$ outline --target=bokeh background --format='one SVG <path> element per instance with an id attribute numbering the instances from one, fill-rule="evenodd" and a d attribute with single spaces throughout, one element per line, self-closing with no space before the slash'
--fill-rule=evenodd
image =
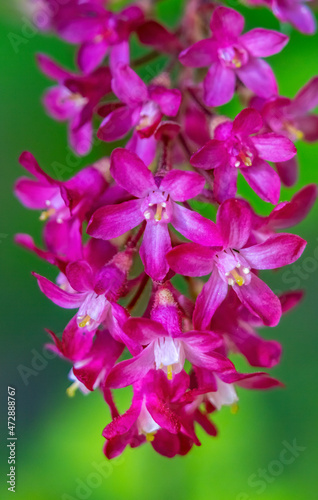
<path id="1" fill-rule="evenodd" d="M 2 338 L 1 365 L 2 374 L 1 421 L 2 460 L 1 465 L 1 498 L 7 498 L 6 475 L 8 471 L 6 442 L 6 393 L 8 385 L 16 387 L 17 409 L 17 482 L 15 498 L 26 500 L 108 499 L 157 500 L 168 498 L 175 500 L 244 500 L 249 499 L 276 500 L 316 499 L 318 448 L 317 444 L 318 378 L 317 352 L 318 204 L 295 231 L 308 241 L 308 246 L 297 267 L 292 265 L 286 278 L 285 272 L 266 273 L 266 281 L 277 291 L 299 288 L 306 290 L 305 299 L 297 309 L 283 318 L 279 326 L 273 330 L 263 329 L 262 334 L 267 338 L 276 338 L 283 343 L 284 353 L 281 364 L 271 372 L 286 384 L 286 389 L 266 393 L 240 390 L 239 412 L 233 416 L 227 406 L 214 418 L 219 430 L 218 438 L 211 438 L 198 431 L 203 446 L 194 448 L 187 456 L 169 460 L 155 454 L 149 444 L 135 450 L 127 449 L 121 458 L 108 463 L 102 453 L 102 430 L 109 419 L 109 414 L 99 392 L 86 397 L 79 393 L 72 400 L 66 396 L 68 364 L 50 356 L 43 347 L 47 340 L 44 327 L 60 332 L 73 313 L 59 309 L 41 294 L 30 272 L 34 270 L 54 280 L 55 270 L 29 253 L 15 246 L 13 242 L 14 233 L 25 232 L 33 235 L 40 242 L 41 226 L 37 214 L 22 208 L 11 192 L 13 183 L 23 172 L 17 161 L 21 151 L 29 149 L 52 176 L 57 163 L 68 166 L 74 172 L 110 151 L 104 144 L 98 144 L 90 158 L 77 159 L 67 148 L 65 127 L 46 116 L 40 102 L 40 96 L 51 83 L 37 71 L 35 53 L 41 51 L 49 54 L 70 67 L 74 67 L 74 49 L 53 36 L 40 34 L 28 24 L 24 13 L 15 10 L 12 0 L 5 0 L 0 6 L 1 102 L 1 207 L 0 244 L 1 266 L 0 317 Z M 290 42 L 283 52 L 270 60 L 278 79 L 281 94 L 291 97 L 313 76 L 318 73 L 318 36 L 304 36 L 284 26 L 283 30 L 292 36 Z M 299 183 L 295 189 L 282 190 L 281 200 L 288 200 L 297 189 L 311 182 L 318 182 L 318 146 L 298 143 L 301 167 Z M 257 26 L 280 29 L 279 23 L 268 10 L 251 10 L 232 0 L 231 4 L 246 15 L 248 29 Z M 165 0 L 159 3 L 160 17 L 172 27 L 181 13 L 184 1 Z M 260 202 L 242 182 L 241 189 L 262 214 L 271 208 Z M 128 407 L 130 394 L 128 390 L 115 395 L 122 412 Z M 303 448 L 292 455 L 286 452 L 290 463 L 281 463 L 286 443 Z M 225 109 L 232 116 L 238 109 L 235 101 Z M 11 40 L 19 42 L 15 50 Z M 101 465 L 103 473 L 95 473 Z"/>

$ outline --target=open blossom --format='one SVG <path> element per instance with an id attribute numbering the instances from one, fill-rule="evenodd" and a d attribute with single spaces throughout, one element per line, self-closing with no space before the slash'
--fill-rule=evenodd
<path id="1" fill-rule="evenodd" d="M 143 19 L 143 11 L 137 6 L 130 6 L 117 13 L 106 10 L 102 5 L 92 3 L 91 5 L 84 5 L 72 16 L 59 25 L 58 30 L 62 38 L 71 43 L 80 45 L 77 58 L 79 67 L 84 73 L 89 74 L 100 65 L 109 53 L 110 65 L 114 69 L 118 63 L 129 63 L 129 47 L 128 42 L 130 34 L 140 23 Z"/>
<path id="2" fill-rule="evenodd" d="M 57 80 L 58 85 L 49 89 L 45 94 L 43 99 L 44 105 L 48 114 L 58 121 L 68 121 L 68 137 L 71 148 L 79 155 L 85 155 L 89 153 L 92 147 L 93 135 L 92 121 L 94 109 L 99 102 L 101 98 L 111 92 L 111 75 L 108 68 L 99 68 L 93 73 L 87 76 L 82 76 L 76 75 L 62 68 L 47 56 L 41 54 L 37 56 L 40 68 L 44 74 L 50 78 Z"/>
<path id="3" fill-rule="evenodd" d="M 214 132 L 214 138 L 197 151 L 191 158 L 191 164 L 198 168 L 214 169 L 214 195 L 217 201 L 222 202 L 236 195 L 237 187 L 237 172 L 240 171 L 254 191 L 263 199 L 274 204 L 278 202 L 280 190 L 280 180 L 278 175 L 269 165 L 266 160 L 271 161 L 284 161 L 293 157 L 296 153 L 296 148 L 289 139 L 276 133 L 256 134 L 261 130 L 263 123 L 261 115 L 255 110 L 250 107 L 240 112 L 233 122 L 227 121 L 217 126 Z"/>
<path id="4" fill-rule="evenodd" d="M 226 200 L 220 207 L 217 216 L 217 224 L 223 239 L 223 247 L 221 251 L 215 248 L 204 247 L 193 243 L 180 245 L 170 251 L 167 258 L 172 269 L 179 273 L 189 276 L 198 276 L 211 275 L 197 299 L 194 314 L 194 327 L 199 328 L 207 328 L 215 311 L 225 298 L 228 291 L 228 286 L 232 287 L 243 304 L 253 313 L 260 317 L 265 325 L 274 326 L 279 322 L 281 314 L 281 306 L 278 298 L 257 275 L 253 270 L 264 269 L 274 269 L 291 263 L 298 259 L 304 250 L 306 242 L 297 236 L 288 234 L 281 234 L 268 238 L 265 242 L 245 248 L 251 229 L 251 217 L 249 208 L 244 201 L 236 199 Z"/>
<path id="5" fill-rule="evenodd" d="M 308 215 L 317 197 L 317 185 L 309 184 L 279 203 L 281 182 L 288 187 L 297 181 L 296 140 L 318 141 L 318 120 L 313 110 L 318 103 L 318 77 L 314 77 L 291 99 L 279 95 L 275 74 L 263 58 L 279 53 L 289 40 L 283 33 L 258 27 L 243 34 L 244 16 L 232 9 L 202 0 L 189 0 L 178 25 L 168 29 L 156 18 L 157 8 L 141 1 L 119 9 L 113 0 L 30 0 L 35 24 L 42 30 L 53 30 L 62 40 L 75 44 L 78 72 L 70 72 L 43 53 L 36 58 L 42 72 L 57 83 L 45 92 L 43 100 L 46 111 L 55 120 L 68 123 L 68 143 L 77 156 L 87 155 L 95 144 L 95 135 L 107 144 L 99 143 L 100 159 L 78 171 L 69 161 L 56 180 L 43 170 L 30 152 L 23 152 L 18 161 L 31 176 L 17 179 L 14 190 L 16 196 L 25 207 L 38 211 L 43 225 L 42 244 L 23 232 L 15 236 L 16 243 L 56 268 L 55 282 L 33 272 L 41 291 L 57 306 L 74 311 L 61 336 L 47 329 L 53 342 L 45 346 L 70 363 L 68 395 L 73 397 L 77 389 L 85 395 L 99 389 L 112 417 L 103 430 L 104 452 L 108 460 L 119 455 L 129 446 L 133 448 L 146 444 L 165 457 L 183 456 L 201 443 L 197 433 L 198 426 L 213 438 L 218 432 L 211 418 L 225 406 L 236 414 L 241 389 L 265 390 L 284 386 L 280 381 L 253 368 L 270 369 L 280 363 L 283 343 L 262 337 L 261 327 L 278 325 L 281 316 L 297 306 L 304 294 L 301 290 L 288 290 L 278 296 L 266 285 L 266 271 L 292 265 L 302 254 L 307 243 L 299 236 L 281 231 L 299 224 Z M 267 5 L 279 19 L 308 34 L 315 30 L 313 18 L 303 0 L 247 0 L 250 5 Z M 130 385 L 133 394 L 127 410 L 120 414 L 112 392 Z M 237 182 L 238 170 L 258 197 L 259 210 L 243 195 Z M 234 119 L 216 107 L 228 103 L 236 93 L 235 107 L 248 101 L 250 107 L 240 110 Z M 239 354 L 251 369 L 241 374 L 233 362 Z M 122 140 L 120 149 L 108 143 Z M 136 42 L 143 45 L 141 55 L 136 50 Z M 269 211 L 264 201 L 275 205 Z M 207 22 L 211 15 L 209 39 Z"/>
<path id="6" fill-rule="evenodd" d="M 117 205 L 101 207 L 93 215 L 87 229 L 88 234 L 96 238 L 111 239 L 121 235 L 145 221 L 147 222 L 140 253 L 147 274 L 156 280 L 162 280 L 170 269 L 164 255 L 171 249 L 171 243 L 168 227 L 169 223 L 185 237 L 197 243 L 219 245 L 220 239 L 215 224 L 211 221 L 177 203 L 185 201 L 198 195 L 203 188 L 205 181 L 199 174 L 191 172 L 173 170 L 167 173 L 164 177 L 154 176 L 136 155 L 124 149 L 119 148 L 113 151 L 111 158 L 111 174 L 118 184 L 132 194 L 135 199 Z"/>
<path id="7" fill-rule="evenodd" d="M 120 101 L 112 111 L 113 103 L 106 105 L 99 110 L 100 114 L 106 116 L 101 124 L 97 134 L 99 138 L 105 141 L 113 141 L 124 137 L 134 126 L 140 138 L 148 138 L 153 134 L 162 119 L 163 115 L 174 117 L 177 115 L 181 101 L 181 92 L 177 89 L 168 89 L 163 86 L 153 84 L 148 87 L 136 73 L 128 65 L 118 65 L 113 73 L 112 86 L 113 91 Z"/>
<path id="8" fill-rule="evenodd" d="M 210 26 L 212 33 L 212 38 L 201 40 L 183 51 L 178 58 L 185 66 L 196 67 L 210 67 L 204 81 L 204 100 L 208 106 L 220 106 L 231 100 L 235 91 L 236 77 L 243 81 L 244 85 L 258 95 L 267 98 L 278 93 L 275 77 L 269 65 L 261 58 L 270 56 L 281 51 L 288 41 L 288 37 L 275 31 L 258 28 L 241 35 L 244 27 L 244 17 L 235 10 L 220 6 L 214 12 L 212 16 Z"/>
<path id="9" fill-rule="evenodd" d="M 166 289 L 162 289 L 157 292 L 156 303 L 151 315 L 151 319 L 143 318 L 132 318 L 127 321 L 124 327 L 125 332 L 129 338 L 143 346 L 148 346 L 132 359 L 118 363 L 111 372 L 106 383 L 111 387 L 123 387 L 134 383 L 147 375 L 148 371 L 154 368 L 162 370 L 166 373 L 169 380 L 183 369 L 185 360 L 188 359 L 193 365 L 207 368 L 216 372 L 229 370 L 233 365 L 229 360 L 215 350 L 223 345 L 221 338 L 209 332 L 192 331 L 188 332 L 182 332 L 178 308 L 170 291 Z"/>

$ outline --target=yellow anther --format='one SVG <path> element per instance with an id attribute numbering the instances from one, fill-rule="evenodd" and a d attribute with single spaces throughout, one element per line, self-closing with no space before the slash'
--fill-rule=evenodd
<path id="1" fill-rule="evenodd" d="M 237 403 L 233 403 L 230 408 L 231 413 L 233 414 L 237 414 L 237 413 L 239 409 L 239 407 Z"/>
<path id="2" fill-rule="evenodd" d="M 295 127 L 295 126 L 288 122 L 284 122 L 286 123 L 284 125 L 286 130 L 297 138 L 297 139 L 302 140 L 304 137 L 304 133 L 300 130 Z"/>
<path id="3" fill-rule="evenodd" d="M 239 155 L 238 155 L 246 167 L 247 166 L 252 166 L 252 162 L 251 158 L 248 157 L 245 153 L 241 152 L 240 151 Z"/>
<path id="4" fill-rule="evenodd" d="M 154 441 L 155 436 L 155 432 L 151 432 L 153 433 L 147 433 L 146 435 L 146 439 L 149 443 L 150 442 Z"/>
<path id="5" fill-rule="evenodd" d="M 167 376 L 168 380 L 172 380 L 172 365 L 168 365 L 167 368 Z"/>
<path id="6" fill-rule="evenodd" d="M 76 381 L 72 384 L 66 389 L 66 392 L 69 397 L 74 397 L 77 389 L 78 389 L 78 382 Z"/>
<path id="7" fill-rule="evenodd" d="M 234 268 L 231 272 L 231 276 L 232 275 L 234 279 L 237 284 L 237 285 L 242 286 L 245 282 L 244 278 L 238 274 L 238 273 Z"/>
<path id="8" fill-rule="evenodd" d="M 159 204 L 158 203 L 156 213 L 154 217 L 154 218 L 156 221 L 160 221 L 162 217 L 162 206 L 163 205 Z"/>
<path id="9" fill-rule="evenodd" d="M 42 212 L 38 220 L 45 221 L 51 217 L 51 216 L 55 214 L 56 210 L 53 208 L 50 209 Z"/>
<path id="10" fill-rule="evenodd" d="M 242 65 L 241 61 L 236 57 L 235 56 L 232 60 L 232 62 L 236 68 L 240 68 Z"/>
<path id="11" fill-rule="evenodd" d="M 79 324 L 79 327 L 83 328 L 89 323 L 91 319 L 89 315 L 86 315 L 81 321 Z"/>

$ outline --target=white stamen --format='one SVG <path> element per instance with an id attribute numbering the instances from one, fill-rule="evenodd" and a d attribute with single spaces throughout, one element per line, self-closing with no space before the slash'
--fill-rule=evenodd
<path id="1" fill-rule="evenodd" d="M 146 219 L 150 219 L 151 215 L 152 214 L 148 211 L 146 211 L 145 213 L 144 211 L 144 216 Z"/>
<path id="2" fill-rule="evenodd" d="M 228 285 L 233 286 L 235 282 L 233 279 L 228 279 Z"/>
<path id="3" fill-rule="evenodd" d="M 46 206 L 50 206 L 51 205 L 51 201 L 50 200 L 46 200 L 45 203 Z"/>
<path id="4" fill-rule="evenodd" d="M 249 274 L 250 272 L 249 268 L 244 267 L 242 270 L 244 274 Z"/>
<path id="5" fill-rule="evenodd" d="M 234 165 L 235 167 L 239 167 L 240 165 L 240 161 L 236 161 Z"/>
<path id="6" fill-rule="evenodd" d="M 247 156 L 251 157 L 254 155 L 249 151 L 247 151 L 246 154 Z"/>
<path id="7" fill-rule="evenodd" d="M 241 266 L 240 262 L 239 264 L 238 262 L 236 265 L 236 268 L 240 268 Z"/>
<path id="8" fill-rule="evenodd" d="M 58 224 L 62 224 L 64 222 L 63 219 L 59 218 L 56 219 L 58 220 L 56 220 Z"/>
<path id="9" fill-rule="evenodd" d="M 163 208 L 166 208 L 167 204 L 166 206 L 166 202 L 162 202 L 161 204 Z"/>

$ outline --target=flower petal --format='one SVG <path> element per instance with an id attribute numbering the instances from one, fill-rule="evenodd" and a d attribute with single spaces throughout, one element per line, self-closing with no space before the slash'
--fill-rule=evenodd
<path id="1" fill-rule="evenodd" d="M 240 169 L 242 174 L 250 186 L 256 193 L 259 197 L 266 201 L 276 205 L 279 199 L 280 191 L 280 179 L 277 173 L 272 169 L 268 163 L 260 159 L 256 159 L 251 167 L 244 168 Z"/>
<path id="2" fill-rule="evenodd" d="M 241 286 L 234 285 L 233 289 L 237 294 L 242 303 L 254 314 L 260 317 L 264 324 L 268 326 L 276 326 L 279 322 L 282 312 L 281 304 L 278 298 L 266 284 L 253 273 L 250 273 L 251 279 L 250 284 Z"/>
<path id="3" fill-rule="evenodd" d="M 173 209 L 173 216 L 171 223 L 177 231 L 181 233 L 186 238 L 194 242 L 207 246 L 222 246 L 222 241 L 218 230 L 214 222 L 205 218 L 196 212 L 181 206 L 174 202 Z"/>
<path id="4" fill-rule="evenodd" d="M 238 172 L 237 169 L 229 165 L 226 165 L 214 170 L 214 195 L 219 204 L 225 201 L 230 198 L 234 198 L 236 194 L 237 190 L 237 176 Z"/>
<path id="5" fill-rule="evenodd" d="M 131 107 L 141 104 L 147 100 L 148 96 L 148 92 L 146 84 L 143 81 L 128 65 L 117 65 L 112 82 L 112 89 L 116 96 L 124 103 Z"/>
<path id="6" fill-rule="evenodd" d="M 212 63 L 217 61 L 217 45 L 215 41 L 210 38 L 204 39 L 197 42 L 181 52 L 179 56 L 179 60 L 184 66 L 193 67 L 201 67 L 210 66 Z"/>
<path id="7" fill-rule="evenodd" d="M 140 200 L 132 200 L 116 205 L 112 205 L 101 207 L 92 215 L 87 228 L 87 232 L 90 236 L 94 236 L 95 238 L 110 239 L 118 237 L 137 226 L 145 219 L 140 209 Z"/>
<path id="8" fill-rule="evenodd" d="M 136 382 L 146 376 L 149 370 L 153 368 L 155 360 L 154 355 L 154 349 L 152 344 L 148 345 L 141 353 L 131 359 L 122 361 L 114 366 L 106 380 L 106 386 L 112 388 L 119 388 L 126 387 Z"/>
<path id="9" fill-rule="evenodd" d="M 286 186 L 289 187 L 293 186 L 297 181 L 298 179 L 298 171 L 299 169 L 297 159 L 298 158 L 294 157 L 284 162 L 276 162 L 275 164 L 277 171 L 282 183 Z"/>
<path id="10" fill-rule="evenodd" d="M 268 217 L 271 226 L 280 229 L 291 227 L 301 222 L 307 215 L 313 206 L 317 198 L 318 190 L 316 184 L 311 184 L 306 186 L 293 196 L 290 202 L 281 207 L 276 207 Z"/>
<path id="11" fill-rule="evenodd" d="M 158 104 L 162 113 L 170 117 L 173 117 L 177 115 L 181 102 L 182 96 L 181 92 L 177 89 L 168 89 L 162 86 L 156 85 L 151 85 L 149 88 L 149 98 Z"/>
<path id="12" fill-rule="evenodd" d="M 41 276 L 36 273 L 32 273 L 36 278 L 41 291 L 55 304 L 61 307 L 68 309 L 78 308 L 81 305 L 85 298 L 86 294 L 80 293 L 69 293 L 65 291 L 55 284 L 50 281 L 46 278 Z"/>
<path id="13" fill-rule="evenodd" d="M 116 148 L 111 155 L 111 162 L 110 173 L 119 185 L 135 196 L 140 198 L 146 195 L 149 190 L 155 190 L 157 189 L 152 172 L 148 169 L 141 159 L 134 153 L 123 148 Z"/>
<path id="14" fill-rule="evenodd" d="M 218 251 L 195 243 L 187 243 L 176 246 L 168 253 L 166 257 L 171 268 L 176 272 L 182 275 L 195 277 L 200 276 L 204 276 L 210 274 L 212 271 L 214 264 L 213 258 Z"/>
<path id="15" fill-rule="evenodd" d="M 197 298 L 193 317 L 193 321 L 195 329 L 200 330 L 208 329 L 213 315 L 216 310 L 226 297 L 228 289 L 228 285 L 221 278 L 216 268 L 215 267 L 208 281 L 204 286 L 201 292 Z"/>
<path id="16" fill-rule="evenodd" d="M 274 269 L 288 265 L 294 262 L 300 257 L 304 250 L 306 245 L 306 241 L 296 235 L 290 234 L 280 234 L 269 237 L 266 241 L 248 248 L 242 249 L 240 252 L 246 260 L 250 263 L 252 268 L 257 269 Z"/>
<path id="17" fill-rule="evenodd" d="M 249 52 L 252 56 L 257 57 L 267 57 L 276 54 L 282 50 L 289 41 L 289 37 L 277 31 L 260 28 L 256 28 L 244 34 L 240 37 L 240 41 L 243 45 Z"/>
<path id="18" fill-rule="evenodd" d="M 144 233 L 143 240 L 140 250 L 140 256 L 145 268 L 145 272 L 154 280 L 160 281 L 164 278 L 169 270 L 169 266 L 165 257 L 167 253 L 171 248 L 171 242 L 167 224 L 163 223 L 156 223 L 148 222 Z"/>
<path id="19" fill-rule="evenodd" d="M 229 156 L 223 142 L 213 139 L 208 142 L 195 153 L 190 157 L 190 163 L 197 168 L 202 168 L 206 170 L 214 169 L 220 167 L 225 166 L 228 160 Z"/>
<path id="20" fill-rule="evenodd" d="M 272 97 L 272 96 L 277 94 L 278 89 L 275 77 L 273 72 L 271 68 L 268 63 L 261 59 L 257 59 L 251 58 L 250 61 L 239 69 L 237 71 L 238 76 L 246 87 L 251 90 L 258 96 L 266 98 Z"/>
<path id="21" fill-rule="evenodd" d="M 205 180 L 200 174 L 193 172 L 177 170 L 170 170 L 166 175 L 162 181 L 160 187 L 162 189 L 170 194 L 173 200 L 177 201 L 182 202 L 195 197 L 200 194 L 205 184 Z"/>
<path id="22" fill-rule="evenodd" d="M 112 142 L 121 138 L 127 135 L 130 130 L 136 123 L 135 117 L 131 110 L 128 106 L 122 106 L 109 113 L 106 117 L 101 123 L 97 133 L 97 137 L 103 141 L 108 142 Z"/>
<path id="23" fill-rule="evenodd" d="M 69 282 L 73 289 L 79 292 L 84 292 L 89 291 L 93 289 L 93 275 L 92 270 L 89 264 L 86 261 L 82 260 L 80 261 L 70 262 L 66 268 L 66 275 Z"/>
<path id="24" fill-rule="evenodd" d="M 217 224 L 223 239 L 223 244 L 225 248 L 230 247 L 230 248 L 239 249 L 245 245 L 251 233 L 252 221 L 252 214 L 250 206 L 244 200 L 236 199 L 231 199 L 222 203 L 222 204 L 219 208 L 217 215 Z"/>
<path id="25" fill-rule="evenodd" d="M 90 73 L 98 66 L 102 63 L 106 55 L 108 48 L 108 44 L 104 41 L 97 43 L 95 41 L 89 42 L 91 41 L 83 43 L 80 48 L 78 53 L 77 58 L 78 65 L 82 72 L 86 74 Z"/>
<path id="26" fill-rule="evenodd" d="M 151 342 L 159 337 L 169 336 L 169 335 L 160 323 L 147 318 L 131 318 L 124 324 L 124 330 L 127 335 L 134 341 L 142 345 L 147 345 Z"/>
<path id="27" fill-rule="evenodd" d="M 212 31 L 214 36 L 222 40 L 235 40 L 239 36 L 242 31 L 244 27 L 244 17 L 238 12 L 233 9 L 228 8 L 223 6 L 218 6 L 213 13 L 210 24 L 211 31 Z"/>
<path id="28" fill-rule="evenodd" d="M 251 139 L 261 158 L 268 161 L 279 162 L 285 161 L 295 156 L 297 152 L 296 148 L 290 139 L 281 135 L 274 133 L 267 133 L 263 134 L 260 134 L 253 137 Z"/>
<path id="29" fill-rule="evenodd" d="M 234 120 L 233 125 L 233 134 L 244 136 L 248 136 L 257 132 L 261 129 L 263 125 L 263 121 L 261 116 L 259 112 L 252 108 L 246 108 L 238 114 Z"/>
<path id="30" fill-rule="evenodd" d="M 220 106 L 227 103 L 232 99 L 235 89 L 236 77 L 235 73 L 232 69 L 224 67 L 220 62 L 215 62 L 210 68 L 203 82 L 204 94 L 204 101 L 209 106 Z"/>

